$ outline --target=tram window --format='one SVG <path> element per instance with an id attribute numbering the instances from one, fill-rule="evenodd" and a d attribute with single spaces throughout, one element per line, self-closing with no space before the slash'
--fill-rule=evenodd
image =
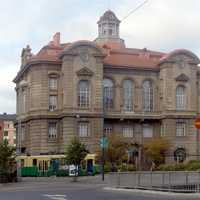
<path id="1" fill-rule="evenodd" d="M 43 170 L 42 168 L 43 164 L 42 166 L 42 161 L 39 161 L 39 169 L 40 171 Z"/>
<path id="2" fill-rule="evenodd" d="M 48 161 L 44 161 L 45 167 L 44 169 L 47 171 L 48 169 Z"/>
<path id="3" fill-rule="evenodd" d="M 33 159 L 33 166 L 37 166 L 37 159 Z"/>
<path id="4" fill-rule="evenodd" d="M 21 149 L 21 153 L 25 153 L 26 151 L 26 147 L 22 147 Z"/>
<path id="5" fill-rule="evenodd" d="M 24 159 L 21 159 L 21 167 L 24 167 Z"/>
<path id="6" fill-rule="evenodd" d="M 60 164 L 63 165 L 67 164 L 66 163 L 66 159 L 62 158 L 60 160 Z"/>

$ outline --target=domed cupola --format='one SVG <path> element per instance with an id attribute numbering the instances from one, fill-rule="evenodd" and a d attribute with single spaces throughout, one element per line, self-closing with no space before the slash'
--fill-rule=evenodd
<path id="1" fill-rule="evenodd" d="M 109 42 L 115 42 L 124 44 L 124 42 L 121 38 L 120 40 L 119 26 L 120 28 L 120 21 L 116 16 L 111 10 L 107 10 L 100 18 L 98 22 L 97 21 L 98 27 L 98 37 L 95 41 L 95 42 L 102 44 Z"/>

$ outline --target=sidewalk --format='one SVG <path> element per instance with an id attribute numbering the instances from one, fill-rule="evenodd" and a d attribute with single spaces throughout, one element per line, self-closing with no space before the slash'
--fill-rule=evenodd
<path id="1" fill-rule="evenodd" d="M 73 177 L 60 177 L 53 176 L 49 177 L 22 177 L 22 182 L 72 182 Z M 101 175 L 97 175 L 95 176 L 84 176 L 78 177 L 78 182 L 92 183 L 97 184 L 106 184 L 108 183 L 108 179 L 106 175 L 105 178 L 104 182 L 103 183 Z"/>
<path id="2" fill-rule="evenodd" d="M 155 196 L 155 198 L 158 194 L 160 196 L 177 197 L 182 197 L 186 198 L 186 197 L 191 200 L 192 199 L 197 197 L 200 198 L 200 193 L 180 193 L 172 192 L 156 191 L 148 190 L 136 189 L 132 189 L 118 188 L 108 187 L 104 187 L 104 190 L 120 192 L 123 192 L 127 193 L 129 192 L 137 194 L 156 195 Z"/>

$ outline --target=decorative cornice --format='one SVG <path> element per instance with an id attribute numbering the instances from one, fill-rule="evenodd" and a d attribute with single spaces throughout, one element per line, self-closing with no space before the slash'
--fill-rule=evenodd
<path id="1" fill-rule="evenodd" d="M 93 73 L 89 68 L 85 67 L 76 72 L 77 76 L 92 76 L 93 74 Z"/>
<path id="2" fill-rule="evenodd" d="M 24 72 L 30 68 L 30 66 L 34 65 L 47 64 L 52 64 L 61 65 L 62 62 L 58 60 L 53 61 L 49 60 L 41 60 L 37 59 L 39 60 L 34 60 L 29 62 L 24 66 L 22 70 L 19 71 L 17 75 L 13 80 L 14 83 L 17 83 L 20 78 L 24 73 Z"/>
<path id="3" fill-rule="evenodd" d="M 177 81 L 187 82 L 189 79 L 190 78 L 186 75 L 182 73 L 183 74 L 181 74 L 174 79 Z"/>

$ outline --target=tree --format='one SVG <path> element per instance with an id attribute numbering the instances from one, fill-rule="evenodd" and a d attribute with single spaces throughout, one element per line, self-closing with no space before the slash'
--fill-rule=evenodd
<path id="1" fill-rule="evenodd" d="M 115 134 L 112 134 L 108 136 L 108 146 L 105 150 L 104 159 L 105 159 L 106 167 L 111 168 L 111 170 L 113 170 L 117 168 L 117 166 L 121 165 L 125 160 L 126 162 L 128 157 L 127 154 L 127 145 L 119 135 Z M 96 159 L 101 162 L 102 158 L 102 149 L 98 148 L 96 151 L 97 153 L 97 157 Z"/>
<path id="2" fill-rule="evenodd" d="M 1 141 L 0 142 L 0 177 L 4 177 L 8 179 L 11 174 L 12 172 L 13 174 L 13 170 L 17 170 L 12 168 L 14 168 L 15 158 L 15 148 L 10 146 L 9 145 L 7 140 L 3 140 Z"/>
<path id="3" fill-rule="evenodd" d="M 124 142 L 123 141 L 121 137 L 117 135 L 110 135 L 108 138 L 109 143 L 108 144 L 108 148 L 106 150 L 106 160 L 111 163 L 112 166 L 121 164 L 125 158 L 126 161 L 127 153 L 127 144 Z"/>
<path id="4" fill-rule="evenodd" d="M 168 149 L 169 149 L 169 145 L 168 141 L 162 138 L 157 138 L 155 139 L 154 139 L 145 143 L 144 146 L 144 154 L 146 159 L 151 162 L 151 164 L 155 165 L 155 167 L 163 163 L 164 163 L 165 158 L 165 154 Z"/>
<path id="5" fill-rule="evenodd" d="M 88 150 L 87 150 L 85 145 L 82 143 L 81 143 L 79 139 L 75 137 L 75 138 L 72 139 L 70 143 L 67 147 L 66 154 L 66 160 L 69 165 L 74 165 L 79 167 L 82 161 L 83 161 L 86 156 L 88 152 Z M 77 174 L 78 173 L 75 173 L 75 178 Z M 75 179 L 74 179 L 75 181 L 77 180 Z"/>

